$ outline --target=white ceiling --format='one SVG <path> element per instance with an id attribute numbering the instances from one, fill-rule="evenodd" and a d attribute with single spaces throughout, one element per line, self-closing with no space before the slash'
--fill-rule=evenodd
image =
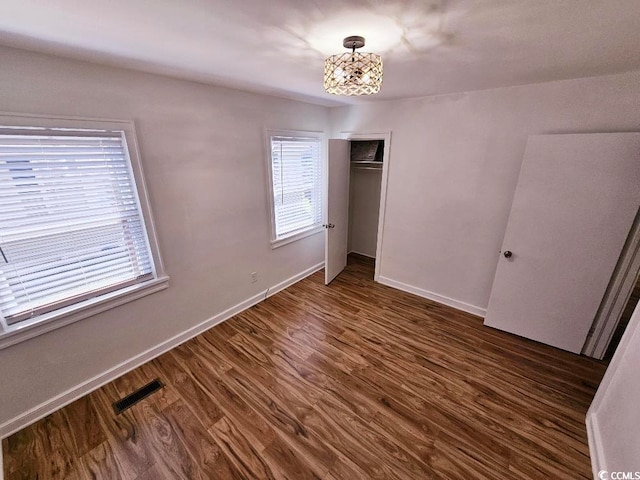
<path id="1" fill-rule="evenodd" d="M 1 0 L 0 5 L 0 44 L 241 88 L 298 98 L 328 105 L 383 99 L 413 97 L 622 72 L 640 69 L 640 0 L 629 0 L 213 0 Z M 363 35 L 368 39 L 364 50 L 382 54 L 385 68 L 382 92 L 374 97 L 338 97 L 326 94 L 322 89 L 323 57 L 344 51 L 341 38 L 348 35 Z"/>

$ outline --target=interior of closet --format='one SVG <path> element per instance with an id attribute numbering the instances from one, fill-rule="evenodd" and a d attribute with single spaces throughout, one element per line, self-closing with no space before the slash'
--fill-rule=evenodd
<path id="1" fill-rule="evenodd" d="M 349 223 L 348 250 L 349 254 L 355 254 L 375 261 L 377 248 L 380 201 L 384 152 L 384 140 L 351 140 L 350 168 Z"/>

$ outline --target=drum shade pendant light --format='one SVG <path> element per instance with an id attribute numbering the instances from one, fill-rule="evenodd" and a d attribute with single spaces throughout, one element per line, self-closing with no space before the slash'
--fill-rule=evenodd
<path id="1" fill-rule="evenodd" d="M 357 52 L 355 51 L 365 45 L 365 39 L 360 36 L 351 36 L 344 39 L 343 44 L 344 48 L 352 48 L 351 52 L 331 56 L 325 60 L 324 71 L 324 88 L 328 93 L 338 95 L 370 95 L 379 92 L 382 82 L 383 68 L 381 56 L 371 53 Z"/>

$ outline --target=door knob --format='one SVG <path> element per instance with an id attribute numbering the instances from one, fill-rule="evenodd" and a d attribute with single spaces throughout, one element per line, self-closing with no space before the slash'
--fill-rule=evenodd
<path id="1" fill-rule="evenodd" d="M 512 253 L 511 251 L 507 250 L 506 252 L 505 250 L 503 254 L 505 258 L 511 258 L 513 254 Z"/>

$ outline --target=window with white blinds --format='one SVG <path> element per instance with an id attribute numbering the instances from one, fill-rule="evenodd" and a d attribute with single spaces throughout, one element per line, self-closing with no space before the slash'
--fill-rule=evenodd
<path id="1" fill-rule="evenodd" d="M 281 240 L 320 226 L 322 219 L 322 180 L 321 139 L 317 137 L 286 135 L 270 135 L 270 164 L 273 199 L 273 211 L 274 241 Z"/>
<path id="2" fill-rule="evenodd" d="M 20 127 L 0 127 L 0 312 L 7 326 L 155 278 L 154 263 L 141 210 L 124 132 Z"/>

